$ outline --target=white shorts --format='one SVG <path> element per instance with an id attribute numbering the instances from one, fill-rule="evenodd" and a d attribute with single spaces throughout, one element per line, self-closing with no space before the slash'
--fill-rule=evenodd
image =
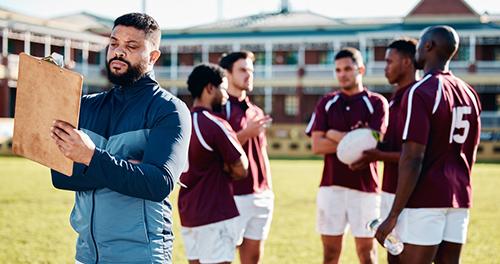
<path id="1" fill-rule="evenodd" d="M 393 204 L 395 196 L 395 194 L 384 192 L 382 192 L 381 195 L 381 202 L 380 217 L 382 221 L 386 219 L 388 215 L 389 214 Z"/>
<path id="2" fill-rule="evenodd" d="M 181 233 L 184 240 L 185 251 L 188 260 L 198 260 L 202 263 L 209 263 L 232 262 L 234 258 L 238 235 L 236 225 L 238 217 L 237 217 L 197 227 L 181 227 Z"/>
<path id="3" fill-rule="evenodd" d="M 374 237 L 374 232 L 366 229 L 366 224 L 370 221 L 379 217 L 380 209 L 380 196 L 376 193 L 372 193 L 364 192 L 339 186 L 328 186 L 324 187 L 320 187 L 317 196 L 317 231 L 323 235 L 330 235 L 334 236 L 343 235 L 349 225 L 354 237 Z"/>
<path id="4" fill-rule="evenodd" d="M 255 240 L 266 240 L 270 230 L 274 206 L 274 193 L 270 190 L 263 191 L 265 192 L 245 195 L 235 195 L 234 198 L 236 204 L 240 215 L 238 219 L 238 231 L 239 235 L 238 240 L 238 244 L 241 244 L 244 238 Z"/>
<path id="5" fill-rule="evenodd" d="M 444 241 L 455 243 L 464 244 L 466 240 L 469 217 L 469 209 L 465 208 L 405 208 L 399 216 L 395 231 L 404 243 L 426 246 L 431 245 L 437 245 Z"/>

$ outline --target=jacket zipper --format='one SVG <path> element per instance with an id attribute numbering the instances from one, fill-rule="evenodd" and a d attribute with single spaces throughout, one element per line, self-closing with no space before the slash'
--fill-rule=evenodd
<path id="1" fill-rule="evenodd" d="M 96 243 L 93 232 L 93 223 L 95 204 L 95 190 L 93 190 L 92 193 L 92 206 L 90 224 L 90 233 L 91 237 L 94 247 L 96 254 L 96 264 L 99 262 L 99 255 Z"/>

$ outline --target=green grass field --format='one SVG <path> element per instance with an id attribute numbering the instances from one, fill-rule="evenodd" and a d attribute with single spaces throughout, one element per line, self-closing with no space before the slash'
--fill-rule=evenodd
<path id="1" fill-rule="evenodd" d="M 73 193 L 54 189 L 51 184 L 48 169 L 33 162 L 20 158 L 0 157 L 0 263 L 74 263 L 76 233 L 70 227 L 68 218 L 73 202 Z M 272 160 L 273 186 L 276 196 L 275 212 L 270 237 L 266 244 L 264 263 L 321 263 L 322 253 L 319 236 L 315 231 L 315 199 L 323 161 L 313 160 Z M 500 164 L 478 164 L 474 169 L 473 183 L 474 193 L 474 206 L 471 213 L 468 242 L 464 248 L 462 255 L 463 263 L 500 263 L 500 190 Z M 187 263 L 184 256 L 177 212 L 174 210 L 176 239 L 174 250 L 174 263 Z M 352 237 L 348 235 L 345 239 L 345 245 L 341 263 L 357 263 Z M 385 252 L 379 248 L 379 261 L 384 264 Z M 175 205 L 178 189 L 170 197 Z"/>

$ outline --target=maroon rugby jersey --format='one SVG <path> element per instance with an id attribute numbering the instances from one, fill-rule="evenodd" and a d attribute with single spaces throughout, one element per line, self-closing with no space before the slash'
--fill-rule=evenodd
<path id="1" fill-rule="evenodd" d="M 393 96 L 389 104 L 389 121 L 386 134 L 385 134 L 381 150 L 388 152 L 401 152 L 402 140 L 403 121 L 401 117 L 401 101 L 404 94 L 414 83 L 412 83 L 395 91 Z M 384 162 L 384 167 L 382 187 L 382 191 L 394 194 L 396 191 L 398 175 L 398 162 Z"/>
<path id="2" fill-rule="evenodd" d="M 471 204 L 471 189 L 470 178 L 471 170 L 475 160 L 480 134 L 480 117 L 481 107 L 478 96 L 473 88 L 449 72 L 436 71 L 426 74 L 424 78 L 407 91 L 402 102 L 404 125 L 402 141 L 412 141 L 426 146 L 422 169 L 418 182 L 407 204 L 407 208 L 469 208 Z"/>
<path id="3" fill-rule="evenodd" d="M 349 96 L 339 91 L 332 92 L 324 96 L 317 105 L 312 123 L 312 131 L 321 131 L 325 132 L 330 129 L 334 129 L 343 132 L 351 131 L 351 127 L 356 125 L 360 121 L 364 123 L 368 123 L 369 128 L 385 133 L 388 121 L 388 105 L 387 101 L 382 95 L 365 90 L 353 96 Z M 369 167 L 365 169 L 356 171 L 351 170 L 348 166 L 338 160 L 336 153 L 326 154 L 324 158 L 324 165 L 323 174 L 320 186 L 329 186 L 334 185 L 341 186 L 366 192 L 378 192 L 378 178 L 376 162 L 371 163 Z"/>
<path id="4" fill-rule="evenodd" d="M 269 160 L 267 153 L 267 142 L 265 132 L 261 132 L 259 136 L 253 138 L 249 138 L 247 142 L 243 146 L 249 162 L 248 177 L 242 180 L 233 182 L 234 192 L 235 195 L 243 195 L 262 192 L 266 190 L 270 189 L 271 179 Z M 247 96 L 244 100 L 240 101 L 236 97 L 229 95 L 229 99 L 222 111 L 222 117 L 227 120 L 236 133 L 245 128 L 246 128 L 247 120 L 255 116 L 262 119 L 265 115 L 262 109 L 250 102 L 249 98 Z"/>
<path id="5" fill-rule="evenodd" d="M 188 169 L 180 176 L 180 181 L 185 187 L 180 188 L 178 203 L 181 225 L 185 227 L 192 227 L 204 225 L 228 219 L 235 217 L 239 215 L 233 196 L 232 185 L 232 180 L 229 174 L 223 170 L 224 163 L 229 164 L 236 162 L 244 152 L 236 137 L 235 133 L 227 122 L 223 119 L 214 115 L 207 109 L 200 107 L 195 107 L 192 111 L 192 132 L 188 156 Z"/>

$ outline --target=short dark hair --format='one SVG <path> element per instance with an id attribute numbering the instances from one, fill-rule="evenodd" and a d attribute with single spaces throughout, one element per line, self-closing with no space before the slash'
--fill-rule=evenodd
<path id="1" fill-rule="evenodd" d="M 114 22 L 113 30 L 118 25 L 133 27 L 139 30 L 143 30 L 147 37 L 156 32 L 160 31 L 160 27 L 156 20 L 150 16 L 144 13 L 128 13 L 117 18 Z"/>
<path id="2" fill-rule="evenodd" d="M 361 53 L 358 49 L 351 47 L 344 47 L 346 48 L 342 48 L 335 56 L 335 61 L 344 58 L 351 58 L 356 65 L 359 66 L 364 65 L 363 60 Z"/>
<path id="3" fill-rule="evenodd" d="M 225 55 L 223 55 L 219 62 L 219 65 L 223 68 L 229 72 L 231 72 L 233 67 L 234 63 L 240 59 L 245 59 L 249 58 L 253 61 L 252 62 L 256 59 L 253 53 L 249 51 L 243 51 L 233 52 L 229 54 Z"/>
<path id="4" fill-rule="evenodd" d="M 397 51 L 404 56 L 406 56 L 414 60 L 416 51 L 417 40 L 412 38 L 400 38 L 402 39 L 397 39 L 390 43 L 387 48 L 389 49 L 393 49 Z"/>
<path id="5" fill-rule="evenodd" d="M 194 67 L 187 80 L 187 85 L 193 99 L 196 98 L 200 98 L 204 88 L 207 84 L 211 84 L 217 87 L 222 83 L 225 76 L 224 70 L 219 66 L 215 64 L 209 63 L 202 63 Z"/>

